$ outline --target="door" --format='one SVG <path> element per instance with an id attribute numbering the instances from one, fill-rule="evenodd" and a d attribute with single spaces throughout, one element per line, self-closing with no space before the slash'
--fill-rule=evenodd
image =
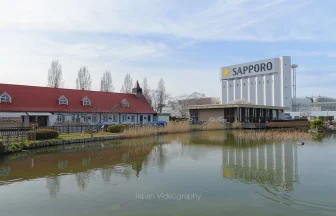
<path id="1" fill-rule="evenodd" d="M 40 126 L 47 126 L 47 116 L 38 116 L 37 119 L 39 127 Z"/>

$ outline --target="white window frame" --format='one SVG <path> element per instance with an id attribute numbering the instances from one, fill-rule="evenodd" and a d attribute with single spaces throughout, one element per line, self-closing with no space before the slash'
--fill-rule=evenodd
<path id="1" fill-rule="evenodd" d="M 72 122 L 76 122 L 76 114 L 72 114 L 71 119 Z"/>
<path id="2" fill-rule="evenodd" d="M 127 115 L 122 115 L 121 120 L 122 122 L 126 122 L 127 120 Z"/>
<path id="3" fill-rule="evenodd" d="M 65 96 L 61 96 L 59 99 L 59 105 L 68 105 L 68 100 Z"/>
<path id="4" fill-rule="evenodd" d="M 64 115 L 60 114 L 58 114 L 57 117 L 57 122 L 65 122 L 65 118 Z"/>
<path id="5" fill-rule="evenodd" d="M 0 103 L 12 103 L 12 97 L 6 92 L 4 92 L 4 93 L 0 95 Z M 5 98 L 5 100 L 2 99 Z"/>
<path id="6" fill-rule="evenodd" d="M 91 106 L 91 102 L 89 98 L 87 97 L 86 96 L 83 100 L 83 106 Z"/>
<path id="7" fill-rule="evenodd" d="M 93 123 L 94 121 L 94 123 L 98 122 L 98 117 L 95 113 L 93 116 L 92 114 L 92 119 L 91 119 Z"/>
<path id="8" fill-rule="evenodd" d="M 125 99 L 123 99 L 122 102 L 122 107 L 129 107 L 129 102 Z"/>
<path id="9" fill-rule="evenodd" d="M 114 114 L 113 116 L 112 114 L 112 121 L 115 122 L 119 122 L 119 118 L 118 114 Z"/>
<path id="10" fill-rule="evenodd" d="M 108 120 L 108 115 L 106 114 L 104 115 L 103 116 L 103 120 L 104 122 L 108 122 L 109 118 Z"/>

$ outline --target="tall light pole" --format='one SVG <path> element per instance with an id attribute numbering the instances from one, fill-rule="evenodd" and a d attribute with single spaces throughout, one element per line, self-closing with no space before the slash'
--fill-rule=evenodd
<path id="1" fill-rule="evenodd" d="M 296 68 L 299 66 L 296 64 L 292 64 L 291 66 L 292 70 L 293 82 L 292 86 L 293 90 L 293 94 L 292 99 L 293 97 L 293 102 L 295 105 L 295 107 L 293 111 L 297 111 L 296 108 Z M 294 107 L 293 105 L 292 108 Z"/>

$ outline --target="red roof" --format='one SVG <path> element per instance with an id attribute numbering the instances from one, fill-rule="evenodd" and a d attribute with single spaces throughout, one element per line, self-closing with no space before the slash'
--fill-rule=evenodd
<path id="1" fill-rule="evenodd" d="M 12 103 L 0 103 L 0 111 L 10 111 L 33 112 L 90 112 L 94 109 L 100 112 L 110 112 L 114 107 L 119 106 L 118 110 L 124 113 L 139 113 L 154 114 L 156 113 L 144 97 L 138 97 L 134 94 L 118 93 L 94 91 L 80 90 L 55 88 L 19 85 L 7 84 L 0 84 L 0 95 L 6 91 L 12 98 Z M 68 101 L 68 105 L 59 105 L 58 99 L 64 95 Z M 83 106 L 82 98 L 88 97 L 91 102 L 91 106 Z M 130 106 L 121 108 L 121 102 L 124 98 L 128 101 Z"/>

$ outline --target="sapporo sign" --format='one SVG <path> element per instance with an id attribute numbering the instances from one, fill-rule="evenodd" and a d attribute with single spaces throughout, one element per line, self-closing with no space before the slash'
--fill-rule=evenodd
<path id="1" fill-rule="evenodd" d="M 249 76 L 253 76 L 262 74 L 278 72 L 280 71 L 280 62 L 278 58 L 274 58 L 272 59 L 268 59 L 259 61 L 251 62 L 240 64 L 223 67 L 221 68 L 220 75 L 221 79 L 230 79 Z"/>

